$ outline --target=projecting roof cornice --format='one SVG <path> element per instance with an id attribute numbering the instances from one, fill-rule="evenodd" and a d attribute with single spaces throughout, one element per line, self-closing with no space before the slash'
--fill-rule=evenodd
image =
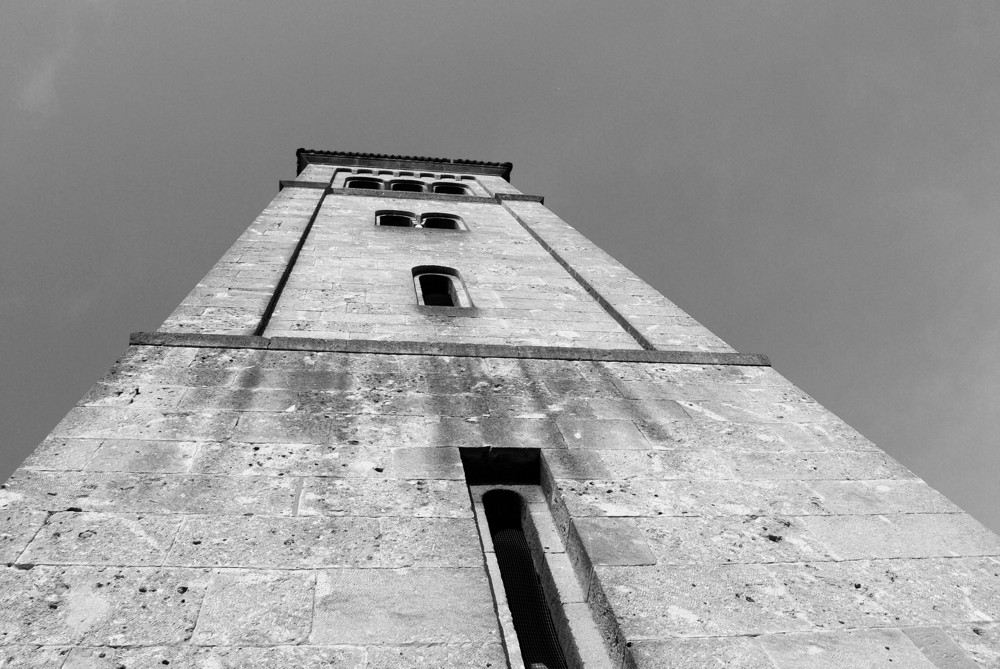
<path id="1" fill-rule="evenodd" d="M 308 164 L 327 164 L 348 166 L 377 167 L 388 169 L 430 170 L 438 172 L 445 171 L 457 173 L 470 173 L 496 175 L 509 181 L 512 166 L 511 162 L 489 162 L 459 159 L 438 158 L 421 156 L 409 156 L 339 151 L 312 150 L 301 148 L 296 151 L 298 173 Z"/>

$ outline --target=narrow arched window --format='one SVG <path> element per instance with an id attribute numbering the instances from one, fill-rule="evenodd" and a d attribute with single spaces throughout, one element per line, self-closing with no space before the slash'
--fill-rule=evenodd
<path id="1" fill-rule="evenodd" d="M 414 227 L 416 224 L 416 216 L 412 213 L 403 211 L 383 210 L 376 212 L 375 218 L 377 226 L 386 227 Z"/>
<path id="2" fill-rule="evenodd" d="M 366 177 L 355 177 L 346 179 L 345 188 L 356 189 L 382 190 L 382 184 L 381 180 Z"/>
<path id="3" fill-rule="evenodd" d="M 464 185 L 456 183 L 443 183 L 440 182 L 432 184 L 432 192 L 438 194 L 461 195 L 467 195 L 469 191 Z"/>
<path id="4" fill-rule="evenodd" d="M 407 180 L 393 181 L 389 185 L 389 189 L 393 191 L 416 192 L 424 192 L 424 186 L 420 181 Z"/>
<path id="5" fill-rule="evenodd" d="M 461 218 L 455 215 L 438 213 L 426 213 L 421 215 L 420 220 L 419 227 L 426 229 L 461 230 L 466 229 Z"/>
<path id="6" fill-rule="evenodd" d="M 412 269 L 416 294 L 419 305 L 431 307 L 452 307 L 469 308 L 473 306 L 459 273 L 452 268 L 437 266 L 419 266 Z"/>

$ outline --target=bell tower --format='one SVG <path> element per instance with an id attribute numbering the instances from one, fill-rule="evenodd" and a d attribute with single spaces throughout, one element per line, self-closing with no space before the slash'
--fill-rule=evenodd
<path id="1" fill-rule="evenodd" d="M 134 333 L 124 354 L 0 489 L 0 667 L 204 667 L 617 669 L 855 667 L 959 668 L 994 665 L 1000 656 L 1000 539 L 773 370 L 764 355 L 737 352 L 546 208 L 542 197 L 512 187 L 509 163 L 299 149 L 297 172 L 156 332 Z"/>

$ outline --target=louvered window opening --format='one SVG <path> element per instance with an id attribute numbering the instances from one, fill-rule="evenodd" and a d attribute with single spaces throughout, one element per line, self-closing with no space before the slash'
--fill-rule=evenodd
<path id="1" fill-rule="evenodd" d="M 533 560 L 521 523 L 523 502 L 518 494 L 507 490 L 493 490 L 483 495 L 483 503 L 498 565 L 519 646 L 525 666 L 531 669 L 567 669 L 567 665 Z"/>

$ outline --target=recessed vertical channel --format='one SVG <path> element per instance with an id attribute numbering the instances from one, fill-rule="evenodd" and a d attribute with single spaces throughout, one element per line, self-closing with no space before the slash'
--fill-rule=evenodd
<path id="1" fill-rule="evenodd" d="M 568 669 L 556 630 L 522 525 L 524 506 L 521 496 L 514 491 L 498 489 L 486 492 L 482 498 L 491 537 L 522 657 L 528 669 Z"/>

